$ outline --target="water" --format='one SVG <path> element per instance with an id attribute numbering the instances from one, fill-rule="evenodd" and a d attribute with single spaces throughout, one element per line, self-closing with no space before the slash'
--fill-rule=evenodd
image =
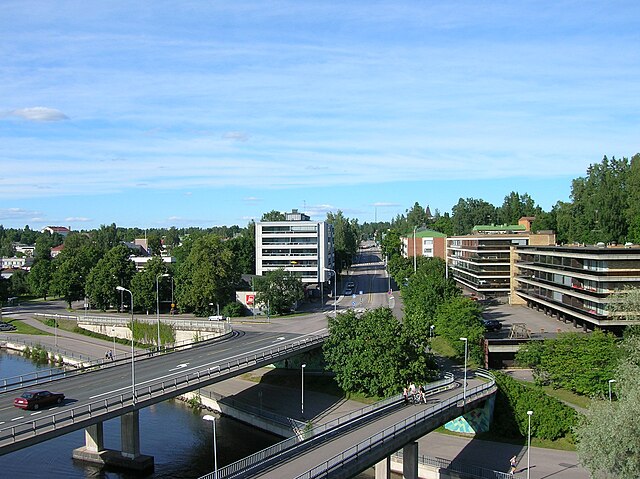
<path id="1" fill-rule="evenodd" d="M 196 478 L 213 470 L 213 444 L 211 423 L 202 420 L 203 412 L 192 409 L 180 401 L 170 400 L 140 410 L 140 436 L 142 453 L 154 456 L 155 468 L 154 473 L 144 475 L 106 469 L 75 461 L 71 458 L 72 450 L 84 445 L 84 429 L 0 457 L 0 478 L 94 478 L 117 479 L 142 478 Z M 222 467 L 280 441 L 280 437 L 272 435 L 222 416 L 216 423 L 218 467 Z M 0 351 L 0 378 L 31 372 L 40 368 L 29 360 L 18 355 Z M 114 419 L 104 422 L 104 439 L 106 448 L 120 450 L 120 419 Z"/>

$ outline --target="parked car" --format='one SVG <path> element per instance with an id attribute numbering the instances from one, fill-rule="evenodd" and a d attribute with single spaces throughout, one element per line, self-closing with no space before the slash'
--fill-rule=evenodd
<path id="1" fill-rule="evenodd" d="M 355 283 L 352 281 L 348 281 L 350 282 L 347 282 L 346 286 L 347 288 L 351 288 L 352 290 L 355 289 Z"/>
<path id="2" fill-rule="evenodd" d="M 210 321 L 226 321 L 227 318 L 225 316 L 219 315 L 212 315 L 214 316 L 209 316 L 208 319 Z"/>
<path id="3" fill-rule="evenodd" d="M 0 331 L 12 331 L 16 330 L 16 327 L 14 325 L 3 322 L 0 322 Z"/>
<path id="4" fill-rule="evenodd" d="M 37 410 L 44 406 L 48 406 L 54 404 L 61 404 L 65 397 L 65 395 L 61 393 L 52 392 L 44 390 L 34 390 L 25 392 L 19 397 L 14 399 L 14 406 L 23 409 L 30 409 Z"/>
<path id="5" fill-rule="evenodd" d="M 344 292 L 344 295 L 347 296 L 351 296 L 354 292 L 352 288 L 347 287 Z"/>
<path id="6" fill-rule="evenodd" d="M 490 332 L 494 332 L 498 331 L 502 329 L 502 323 L 497 320 L 489 319 L 487 320 L 483 320 L 483 325 L 485 329 L 485 331 Z"/>

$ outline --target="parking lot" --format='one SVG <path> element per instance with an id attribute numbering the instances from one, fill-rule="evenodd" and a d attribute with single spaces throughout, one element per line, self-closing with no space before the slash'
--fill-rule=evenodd
<path id="1" fill-rule="evenodd" d="M 502 330 L 494 333 L 487 333 L 487 338 L 507 338 L 513 324 L 526 324 L 526 329 L 530 331 L 532 337 L 541 336 L 546 336 L 560 332 L 583 332 L 582 328 L 575 328 L 572 323 L 565 323 L 543 313 L 522 305 L 497 304 L 486 306 L 483 311 L 483 319 L 494 319 L 502 322 Z"/>

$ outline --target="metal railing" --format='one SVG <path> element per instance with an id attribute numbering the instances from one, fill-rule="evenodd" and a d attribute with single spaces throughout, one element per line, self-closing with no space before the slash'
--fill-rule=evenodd
<path id="1" fill-rule="evenodd" d="M 34 316 L 49 319 L 69 319 L 80 323 L 113 326 L 123 326 L 127 327 L 131 320 L 130 316 L 126 317 L 122 316 L 96 316 L 92 315 L 84 316 L 77 316 L 42 313 L 34 313 Z M 209 330 L 213 329 L 227 331 L 230 327 L 229 323 L 225 321 L 217 321 L 169 318 L 161 317 L 161 322 L 182 329 Z M 134 318 L 136 322 L 157 324 L 157 317 L 135 316 Z"/>
<path id="2" fill-rule="evenodd" d="M 319 465 L 296 477 L 296 479 L 308 479 L 322 477 L 330 477 L 332 471 L 341 468 L 344 464 L 367 454 L 373 449 L 383 443 L 398 437 L 413 426 L 452 407 L 462 407 L 457 405 L 465 400 L 462 392 L 428 408 L 391 426 L 338 454 Z M 476 375 L 490 379 L 487 383 L 475 387 L 467 391 L 466 403 L 488 394 L 486 392 L 495 388 L 495 379 L 484 371 L 478 371 Z"/>
<path id="3" fill-rule="evenodd" d="M 419 464 L 441 469 L 445 469 L 449 471 L 454 472 L 469 478 L 478 479 L 513 479 L 515 476 L 509 473 L 498 471 L 472 464 L 435 457 L 419 455 L 418 460 Z M 402 451 L 398 451 L 391 456 L 402 460 L 403 456 Z"/>
<path id="4" fill-rule="evenodd" d="M 218 478 L 228 477 L 251 468 L 281 454 L 306 439 L 320 436 L 329 431 L 335 432 L 342 427 L 362 418 L 383 410 L 390 406 L 399 404 L 405 401 L 401 393 L 371 405 L 366 406 L 323 424 L 298 431 L 297 435 L 280 442 L 218 470 Z M 454 375 L 446 372 L 444 379 L 425 385 L 426 394 L 432 395 L 452 386 L 454 382 Z M 213 474 L 207 474 L 200 479 L 214 479 Z"/>
<path id="5" fill-rule="evenodd" d="M 206 367 L 174 378 L 151 382 L 144 387 L 135 389 L 135 404 L 131 393 L 117 394 L 71 408 L 62 410 L 51 415 L 41 416 L 23 422 L 0 428 L 0 446 L 14 443 L 24 438 L 37 436 L 39 433 L 54 430 L 104 415 L 116 409 L 134 408 L 145 407 L 143 403 L 157 395 L 164 395 L 181 390 L 193 384 L 193 389 L 197 388 L 200 382 L 235 371 L 240 370 L 248 366 L 269 360 L 276 360 L 285 355 L 297 350 L 323 342 L 326 336 L 312 336 L 256 353 L 224 363 Z"/>

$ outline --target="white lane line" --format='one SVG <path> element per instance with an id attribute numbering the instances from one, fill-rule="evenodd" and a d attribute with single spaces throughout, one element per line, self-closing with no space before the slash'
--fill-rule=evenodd
<path id="1" fill-rule="evenodd" d="M 169 371 L 175 371 L 187 367 L 189 363 L 180 363 L 182 364 L 178 364 L 175 368 L 169 369 Z"/>
<path id="2" fill-rule="evenodd" d="M 13 419 L 11 419 L 11 421 L 15 421 L 25 418 L 22 416 L 18 417 L 17 417 Z"/>
<path id="3" fill-rule="evenodd" d="M 0 425 L 5 424 L 5 423 L 3 420 L 1 423 L 0 421 Z"/>
<path id="4" fill-rule="evenodd" d="M 179 373 L 186 373 L 191 371 L 205 369 L 207 366 L 219 368 L 219 364 L 214 363 L 227 362 L 237 357 L 245 357 L 251 354 L 252 352 L 248 352 L 243 354 L 239 354 L 225 358 L 224 360 L 220 360 L 210 363 L 203 364 L 189 368 L 181 368 Z M 158 377 L 137 383 L 135 387 L 139 387 L 145 384 L 176 376 L 175 373 Z M 131 389 L 131 385 L 129 385 L 124 387 L 89 397 L 89 399 L 93 399 L 125 390 Z M 322 329 L 293 338 L 288 341 L 295 342 L 306 336 L 311 336 L 316 335 L 321 332 L 326 331 L 326 327 Z M 263 349 L 268 349 L 273 346 L 269 344 L 253 351 L 254 353 Z M 262 342 L 270 339 L 262 338 Z"/>
<path id="5" fill-rule="evenodd" d="M 37 415 L 42 413 L 42 411 L 38 411 L 30 414 L 32 416 Z"/>

